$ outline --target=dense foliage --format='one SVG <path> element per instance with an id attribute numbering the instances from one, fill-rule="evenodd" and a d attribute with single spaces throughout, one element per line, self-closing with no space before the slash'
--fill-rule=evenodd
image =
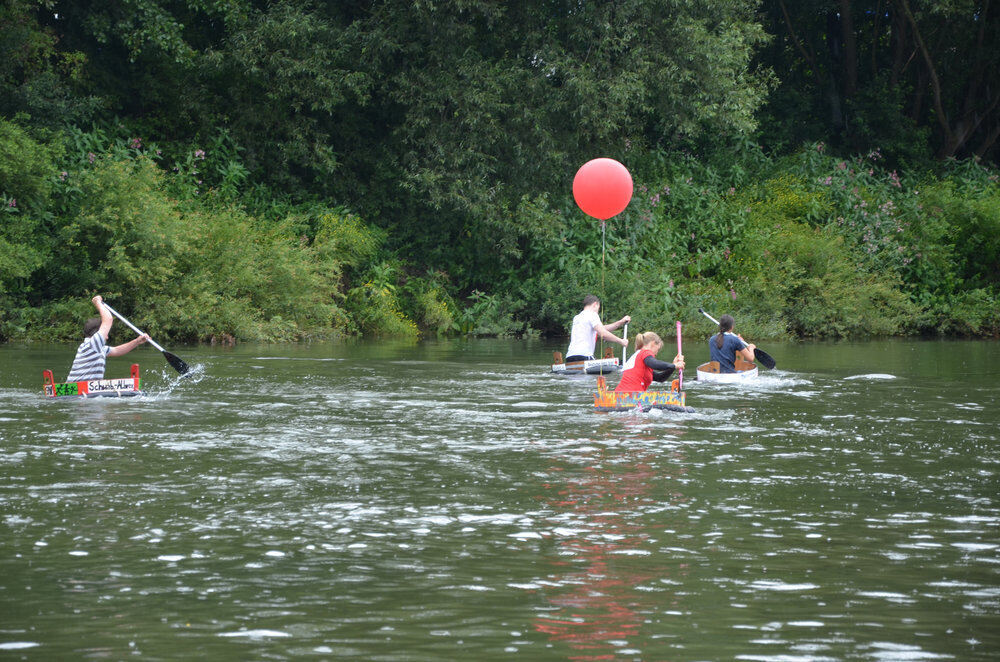
<path id="1" fill-rule="evenodd" d="M 735 313 L 742 329 L 757 336 L 848 336 L 909 333 L 976 335 L 1000 332 L 1000 186 L 991 167 L 1000 124 L 996 53 L 1000 8 L 964 0 L 943 3 L 630 0 L 602 3 L 479 0 L 348 2 L 217 0 L 131 0 L 121 3 L 11 0 L 0 11 L 0 338 L 75 338 L 97 292 L 155 335 L 185 340 L 314 338 L 340 334 L 562 334 L 585 292 L 602 294 L 609 317 L 630 312 L 640 327 L 664 329 L 676 318 L 707 327 L 696 307 Z M 575 208 L 568 187 L 577 166 L 596 155 L 616 157 L 631 169 L 637 188 L 629 209 L 608 223 L 604 252 L 600 224 Z"/>

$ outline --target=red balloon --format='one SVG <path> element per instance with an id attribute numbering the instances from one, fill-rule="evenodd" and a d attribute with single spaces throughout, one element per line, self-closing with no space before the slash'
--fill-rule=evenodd
<path id="1" fill-rule="evenodd" d="M 584 213 L 601 220 L 606 220 L 620 213 L 627 207 L 633 192 L 633 183 L 629 171 L 618 161 L 608 158 L 598 158 L 585 163 L 578 171 L 573 182 L 573 195 L 578 205 Z"/>

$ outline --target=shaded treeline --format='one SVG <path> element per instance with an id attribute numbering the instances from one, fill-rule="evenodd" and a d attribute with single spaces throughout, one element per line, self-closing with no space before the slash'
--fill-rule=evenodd
<path id="1" fill-rule="evenodd" d="M 758 54 L 760 64 L 774 68 L 781 80 L 763 117 L 767 127 L 760 138 L 770 144 L 799 144 L 804 140 L 825 140 L 851 152 L 866 152 L 879 147 L 898 165 L 919 166 L 928 158 L 977 158 L 996 163 L 1000 121 L 1000 47 L 1000 7 L 996 2 L 888 0 L 860 2 L 853 0 L 775 0 L 761 4 L 769 33 L 776 36 Z"/>
<path id="2" fill-rule="evenodd" d="M 688 2 L 677 0 L 601 2 L 420 1 L 344 2 L 205 0 L 103 3 L 11 0 L 0 11 L 0 220 L 0 337 L 72 337 L 92 291 L 118 298 L 150 330 L 190 341 L 225 334 L 251 339 L 303 338 L 342 333 L 562 333 L 583 292 L 595 290 L 651 327 L 688 314 L 698 303 L 735 310 L 762 333 L 836 336 L 899 332 L 986 333 L 997 331 L 997 269 L 998 193 L 993 171 L 947 158 L 995 160 L 998 126 L 997 41 L 1000 10 L 986 2 Z M 632 170 L 637 186 L 634 204 L 610 224 L 602 278 L 599 228 L 574 208 L 568 186 L 577 167 L 597 155 L 618 158 Z M 928 191 L 937 195 L 933 210 L 921 202 Z M 854 292 L 847 303 L 831 295 Z"/>

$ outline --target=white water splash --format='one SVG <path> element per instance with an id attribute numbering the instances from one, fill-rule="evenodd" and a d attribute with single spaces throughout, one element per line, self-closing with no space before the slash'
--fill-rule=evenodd
<path id="1" fill-rule="evenodd" d="M 871 374 L 866 374 L 849 376 L 844 378 L 844 380 L 893 380 L 898 378 L 894 375 L 881 373 L 873 373 Z"/>

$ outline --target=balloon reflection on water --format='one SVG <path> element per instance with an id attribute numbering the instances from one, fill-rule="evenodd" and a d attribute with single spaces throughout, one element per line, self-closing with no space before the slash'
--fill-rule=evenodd
<path id="1" fill-rule="evenodd" d="M 632 647 L 651 638 L 643 628 L 665 606 L 664 594 L 641 590 L 646 585 L 679 579 L 687 573 L 687 564 L 662 558 L 650 533 L 654 530 L 644 519 L 647 513 L 661 511 L 664 506 L 680 506 L 686 498 L 675 486 L 686 471 L 683 454 L 674 447 L 669 452 L 669 459 L 656 450 L 659 437 L 639 433 L 627 447 L 598 445 L 583 456 L 562 456 L 548 469 L 551 477 L 540 496 L 552 514 L 553 526 L 573 532 L 558 539 L 558 556 L 552 560 L 553 572 L 535 582 L 542 586 L 552 610 L 536 618 L 535 629 L 571 649 L 573 660 L 596 660 L 623 653 L 640 654 Z M 610 425 L 621 433 L 620 419 Z M 679 598 L 666 601 L 676 607 Z"/>

